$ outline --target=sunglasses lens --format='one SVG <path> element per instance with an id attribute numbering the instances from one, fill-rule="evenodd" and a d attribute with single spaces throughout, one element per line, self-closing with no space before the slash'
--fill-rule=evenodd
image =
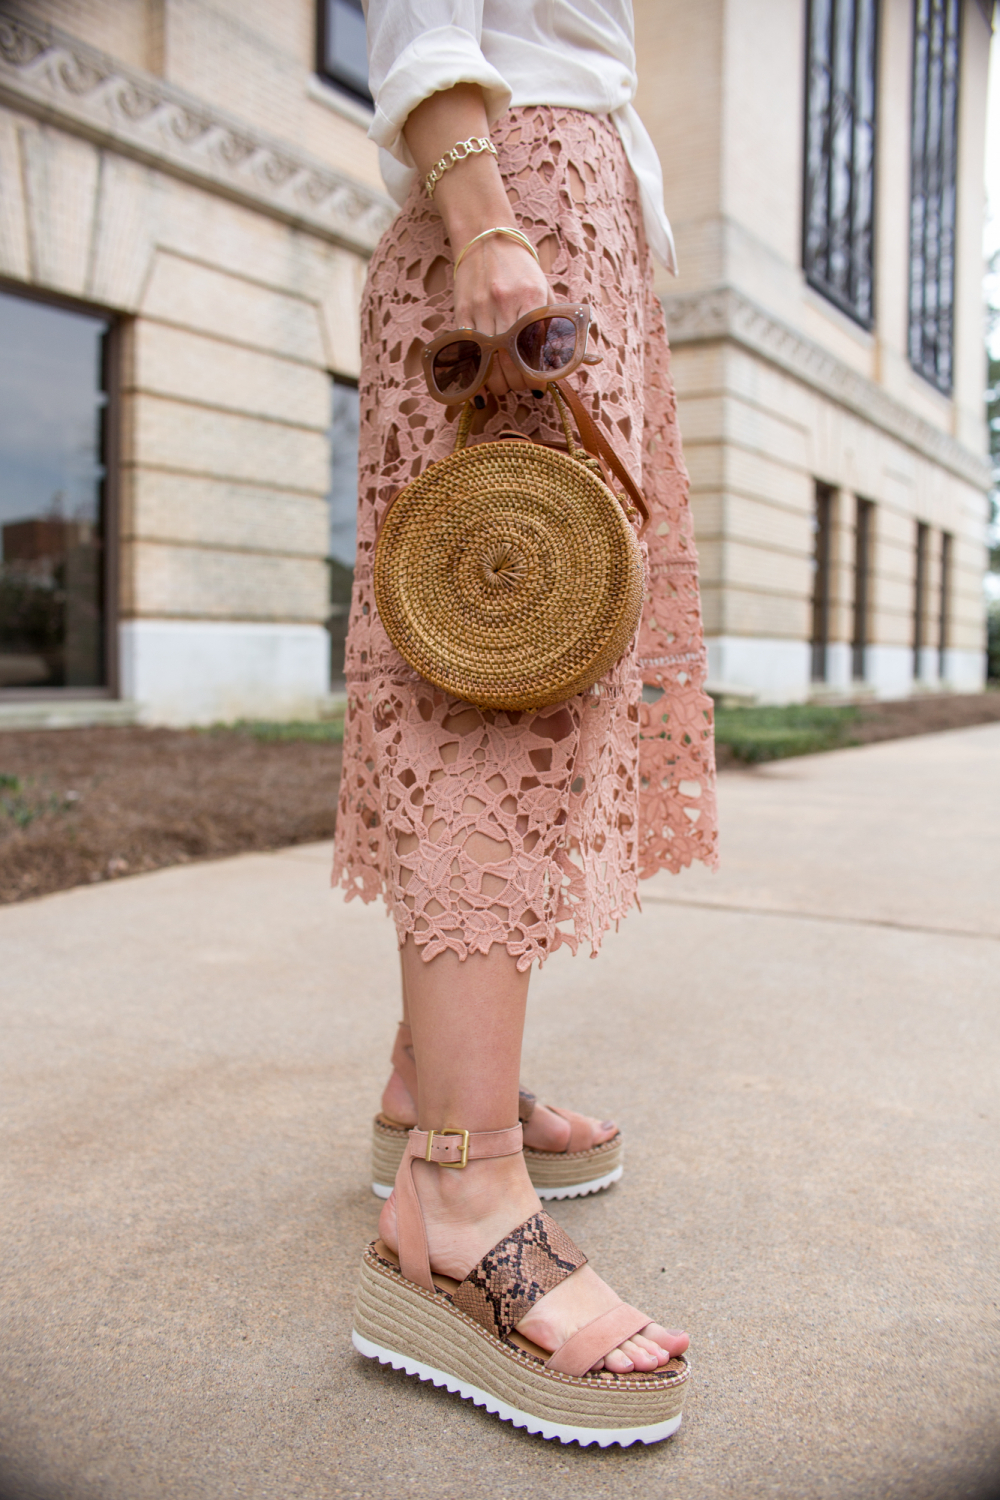
<path id="1" fill-rule="evenodd" d="M 454 393 L 458 394 L 467 389 L 475 382 L 480 367 L 481 355 L 480 347 L 476 342 L 468 340 L 458 340 L 445 346 L 436 353 L 433 360 L 433 378 L 438 391 L 443 395 Z"/>
<path id="2" fill-rule="evenodd" d="M 556 373 L 568 366 L 574 355 L 577 338 L 576 324 L 570 319 L 558 317 L 537 320 L 529 324 L 517 335 L 517 351 L 527 367 L 541 373 Z"/>

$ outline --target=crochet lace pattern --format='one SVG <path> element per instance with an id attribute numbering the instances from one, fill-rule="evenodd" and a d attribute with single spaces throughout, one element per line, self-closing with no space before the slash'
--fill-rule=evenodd
<path id="1" fill-rule="evenodd" d="M 555 301 L 591 304 L 591 345 L 604 357 L 571 378 L 643 489 L 653 517 L 645 537 L 647 584 L 642 624 L 630 651 L 590 693 L 548 710 L 514 713 L 481 710 L 447 697 L 415 674 L 393 648 L 375 612 L 371 563 L 379 523 L 397 490 L 453 447 L 457 413 L 430 400 L 420 371 L 423 345 L 453 321 L 451 256 L 437 209 L 417 186 L 373 255 L 362 306 L 361 440 L 357 560 L 346 659 L 348 702 L 333 878 L 351 897 L 386 898 L 402 944 L 411 933 L 427 960 L 448 949 L 462 958 L 502 943 L 524 969 L 566 943 L 588 942 L 596 954 L 603 933 L 636 902 L 638 878 L 717 858 L 712 702 L 703 690 L 706 673 L 694 541 L 662 308 L 654 294 L 636 186 L 616 131 L 608 121 L 582 111 L 535 106 L 511 109 L 491 131 L 518 223 L 536 245 Z M 565 443 L 553 401 L 513 394 L 483 411 L 475 427 L 486 435 L 512 426 L 550 443 Z"/>

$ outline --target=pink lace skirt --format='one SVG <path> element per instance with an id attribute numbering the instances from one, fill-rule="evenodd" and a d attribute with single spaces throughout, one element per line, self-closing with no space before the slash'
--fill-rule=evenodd
<path id="1" fill-rule="evenodd" d="M 415 674 L 392 647 L 375 611 L 371 563 L 378 526 L 394 493 L 453 446 L 455 421 L 426 394 L 420 359 L 423 344 L 453 321 L 451 255 L 435 205 L 417 188 L 382 240 L 371 262 L 362 308 L 361 443 L 357 563 L 347 649 L 348 706 L 333 878 L 352 896 L 386 898 L 402 943 L 412 933 L 427 960 L 450 948 L 461 958 L 503 943 L 523 970 L 564 943 L 588 942 L 596 953 L 603 933 L 635 902 L 639 878 L 717 857 L 712 702 L 702 689 L 706 673 L 695 550 L 662 309 L 654 294 L 637 190 L 617 133 L 607 120 L 580 111 L 533 106 L 510 110 L 493 130 L 503 176 L 520 224 L 537 247 L 556 300 L 590 303 L 602 360 L 572 378 L 640 484 L 650 507 L 646 600 L 640 631 L 629 652 L 590 693 L 548 710 L 526 713 L 488 712 L 449 698 Z M 553 402 L 514 395 L 485 413 L 484 432 L 512 424 L 547 441 L 563 442 Z"/>

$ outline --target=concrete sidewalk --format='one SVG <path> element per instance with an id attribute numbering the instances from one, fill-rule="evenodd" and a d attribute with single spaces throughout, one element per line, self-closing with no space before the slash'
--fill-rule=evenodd
<path id="1" fill-rule="evenodd" d="M 695 1377 L 681 1433 L 656 1449 L 578 1450 L 529 1438 L 455 1398 L 363 1362 L 348 1346 L 356 1266 L 379 1209 L 368 1189 L 367 1141 L 397 1010 L 394 934 L 380 907 L 349 906 L 328 891 L 326 846 L 203 864 L 74 891 L 0 911 L 4 1237 L 0 1500 L 307 1500 L 439 1500 L 650 1500 L 780 1497 L 784 1500 L 959 1500 L 1000 1486 L 1000 725 L 787 762 L 723 778 L 724 873 L 657 878 L 597 963 L 560 953 L 534 981 L 524 1076 L 548 1098 L 619 1118 L 630 1139 L 624 1182 L 598 1198 L 556 1206 L 556 1214 L 623 1296 L 692 1331 Z"/>

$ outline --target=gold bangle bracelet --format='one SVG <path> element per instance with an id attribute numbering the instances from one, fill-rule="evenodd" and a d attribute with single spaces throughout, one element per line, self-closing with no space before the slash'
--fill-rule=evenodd
<path id="1" fill-rule="evenodd" d="M 428 197 L 433 197 L 435 186 L 446 171 L 469 156 L 488 152 L 497 158 L 497 150 L 493 142 L 487 137 L 478 137 L 459 142 L 443 155 L 431 169 L 425 179 L 425 186 Z"/>
<path id="2" fill-rule="evenodd" d="M 530 253 L 540 266 L 540 260 L 538 254 L 533 244 L 523 232 L 515 228 L 504 226 L 495 226 L 483 231 L 468 242 L 455 260 L 453 274 L 457 273 L 459 267 L 468 251 L 481 241 L 490 236 L 503 235 L 512 238 Z"/>

